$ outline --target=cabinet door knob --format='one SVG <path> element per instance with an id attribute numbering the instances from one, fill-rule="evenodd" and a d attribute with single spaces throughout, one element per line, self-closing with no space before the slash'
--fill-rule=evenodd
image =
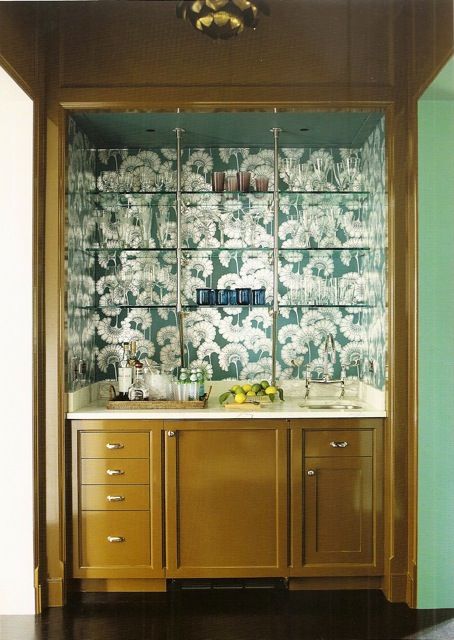
<path id="1" fill-rule="evenodd" d="M 107 541 L 110 543 L 121 543 L 125 542 L 125 538 L 121 536 L 107 536 Z"/>
<path id="2" fill-rule="evenodd" d="M 307 475 L 310 476 L 315 476 L 315 470 L 310 469 L 310 470 L 307 471 Z"/>
<path id="3" fill-rule="evenodd" d="M 168 431 L 167 433 L 168 437 L 175 437 L 176 433 L 175 431 Z"/>
<path id="4" fill-rule="evenodd" d="M 120 443 L 107 443 L 106 446 L 107 449 L 111 450 L 116 449 L 120 449 L 124 448 L 124 444 Z"/>
<path id="5" fill-rule="evenodd" d="M 125 473 L 124 470 L 118 469 L 107 469 L 106 471 L 107 475 L 112 476 L 122 475 Z"/>
<path id="6" fill-rule="evenodd" d="M 336 448 L 343 448 L 347 447 L 349 443 L 346 441 L 331 441 L 330 444 L 331 447 Z"/>
<path id="7" fill-rule="evenodd" d="M 125 497 L 121 495 L 108 495 L 106 499 L 110 502 L 121 502 L 125 500 Z"/>

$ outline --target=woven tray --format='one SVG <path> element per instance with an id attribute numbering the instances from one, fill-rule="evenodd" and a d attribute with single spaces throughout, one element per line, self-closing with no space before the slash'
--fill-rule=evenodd
<path id="1" fill-rule="evenodd" d="M 202 409 L 206 407 L 211 390 L 211 386 L 203 400 L 180 401 L 174 400 L 154 400 L 128 401 L 110 400 L 105 407 L 109 410 L 142 410 L 165 409 Z"/>

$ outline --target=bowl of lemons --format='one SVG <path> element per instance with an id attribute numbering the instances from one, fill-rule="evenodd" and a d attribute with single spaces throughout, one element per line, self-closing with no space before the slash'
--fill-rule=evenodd
<path id="1" fill-rule="evenodd" d="M 273 402 L 277 399 L 284 401 L 284 396 L 282 388 L 276 386 L 271 384 L 266 380 L 261 380 L 263 381 L 233 385 L 230 389 L 219 396 L 219 404 L 224 405 L 234 403 L 241 405 L 247 403 L 252 403 L 258 405 L 268 402 Z"/>

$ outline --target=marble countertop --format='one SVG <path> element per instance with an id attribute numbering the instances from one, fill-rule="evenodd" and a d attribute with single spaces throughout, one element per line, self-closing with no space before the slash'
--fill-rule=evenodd
<path id="1" fill-rule="evenodd" d="M 326 418 L 375 418 L 386 417 L 386 411 L 365 402 L 352 398 L 343 401 L 335 400 L 336 405 L 360 405 L 359 409 L 343 408 L 314 408 L 309 405 L 302 407 L 303 402 L 302 398 L 290 397 L 283 402 L 278 401 L 266 405 L 254 410 L 248 409 L 243 405 L 238 409 L 226 409 L 219 405 L 217 398 L 210 399 L 207 408 L 198 410 L 176 409 L 110 410 L 106 409 L 106 400 L 98 400 L 67 413 L 67 418 L 73 420 L 84 419 L 123 420 L 127 419 L 144 420 L 156 419 L 163 420 L 174 420 L 203 419 L 207 420 L 230 419 L 303 419 Z M 320 405 L 331 402 L 325 398 L 311 402 Z"/>

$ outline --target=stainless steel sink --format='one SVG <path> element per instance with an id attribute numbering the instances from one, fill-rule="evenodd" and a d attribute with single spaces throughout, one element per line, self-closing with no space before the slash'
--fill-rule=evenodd
<path id="1" fill-rule="evenodd" d="M 323 410 L 321 409 L 330 410 L 356 410 L 363 409 L 363 405 L 353 403 L 331 402 L 325 402 L 327 403 L 319 402 L 320 403 L 312 402 L 307 402 L 299 404 L 300 407 L 310 409 L 314 409 Z"/>

